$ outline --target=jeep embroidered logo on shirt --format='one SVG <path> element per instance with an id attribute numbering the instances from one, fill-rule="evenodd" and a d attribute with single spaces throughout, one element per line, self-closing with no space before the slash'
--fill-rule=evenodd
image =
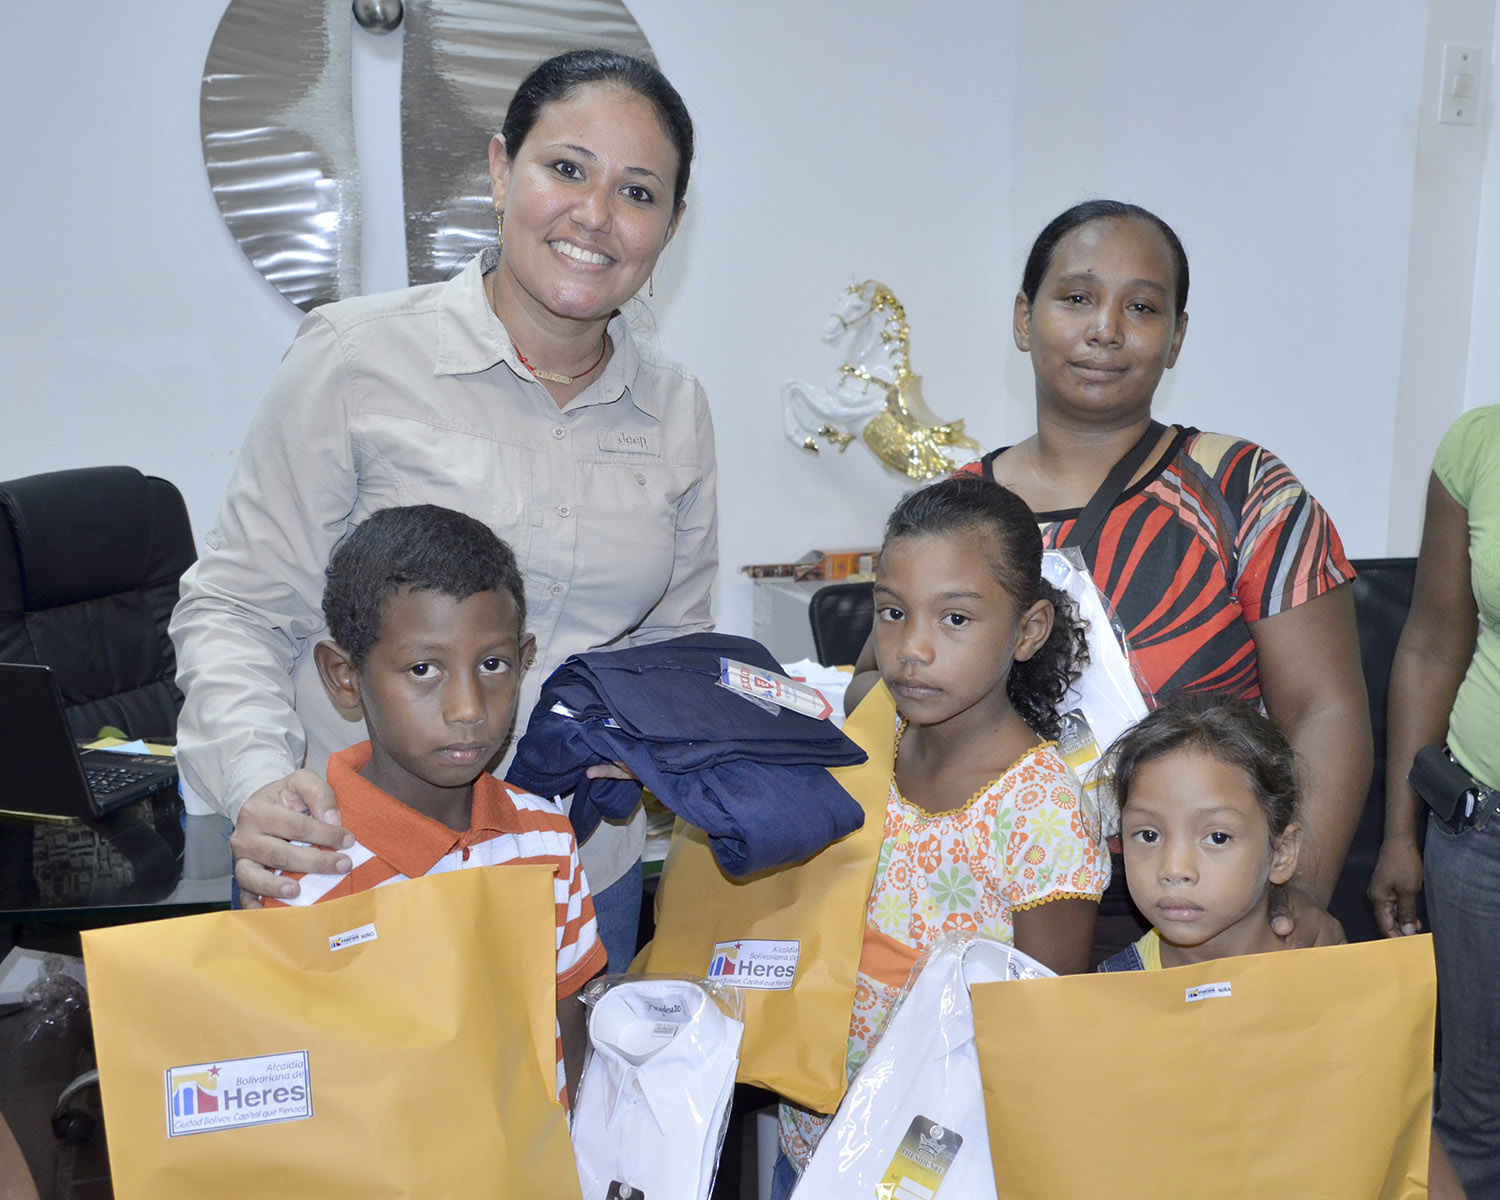
<path id="1" fill-rule="evenodd" d="M 599 450 L 605 451 L 645 454 L 660 457 L 659 434 L 620 430 L 600 429 L 597 434 Z"/>

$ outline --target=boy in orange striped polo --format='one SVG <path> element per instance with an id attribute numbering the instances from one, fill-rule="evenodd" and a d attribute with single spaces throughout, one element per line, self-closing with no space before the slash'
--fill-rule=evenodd
<path id="1" fill-rule="evenodd" d="M 482 522 L 450 509 L 424 505 L 380 510 L 361 523 L 335 551 L 328 566 L 323 606 L 332 638 L 315 646 L 317 666 L 330 698 L 343 709 L 363 712 L 370 740 L 332 755 L 327 771 L 344 825 L 357 841 L 347 852 L 355 865 L 347 875 L 300 875 L 300 894 L 285 904 L 309 904 L 426 874 L 505 863 L 547 863 L 555 866 L 560 1097 L 575 1088 L 585 1039 L 585 1013 L 575 993 L 604 966 L 606 956 L 569 821 L 553 802 L 515 789 L 485 772 L 511 734 L 520 680 L 534 653 L 535 639 L 526 632 L 523 582 L 512 550 Z"/>

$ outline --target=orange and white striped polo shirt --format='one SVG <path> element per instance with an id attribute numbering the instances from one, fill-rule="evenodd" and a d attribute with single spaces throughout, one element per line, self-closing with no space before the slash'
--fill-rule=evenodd
<path id="1" fill-rule="evenodd" d="M 473 867 L 513 863 L 553 865 L 556 910 L 557 994 L 560 999 L 573 994 L 604 967 L 607 955 L 598 935 L 592 898 L 580 865 L 571 824 L 555 803 L 514 788 L 482 772 L 474 784 L 470 829 L 461 833 L 411 809 L 358 774 L 372 757 L 369 741 L 335 753 L 329 760 L 328 781 L 336 794 L 343 823 L 357 842 L 348 852 L 355 866 L 347 875 L 306 875 L 287 873 L 301 884 L 300 894 L 288 902 L 266 899 L 265 904 L 304 906 L 412 878 Z"/>

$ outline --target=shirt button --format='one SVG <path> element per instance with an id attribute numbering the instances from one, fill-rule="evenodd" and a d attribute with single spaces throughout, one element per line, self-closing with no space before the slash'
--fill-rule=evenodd
<path id="1" fill-rule="evenodd" d="M 573 511 L 570 505 L 559 505 L 556 511 L 558 516 L 564 518 L 570 517 Z"/>
<path id="2" fill-rule="evenodd" d="M 636 482 L 644 487 L 647 481 L 644 473 L 636 472 L 635 477 Z"/>
<path id="3" fill-rule="evenodd" d="M 554 596 L 560 596 L 564 594 L 566 590 L 566 585 L 556 581 L 550 588 L 550 593 Z"/>
<path id="4" fill-rule="evenodd" d="M 567 436 L 567 431 L 565 427 L 559 426 L 552 429 L 552 436 L 557 440 L 561 440 Z"/>

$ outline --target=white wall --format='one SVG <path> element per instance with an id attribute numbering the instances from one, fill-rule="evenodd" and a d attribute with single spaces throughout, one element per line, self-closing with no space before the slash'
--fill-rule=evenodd
<path id="1" fill-rule="evenodd" d="M 1142 203 L 1171 222 L 1188 249 L 1192 270 L 1189 335 L 1156 409 L 1165 419 L 1252 438 L 1275 449 L 1333 513 L 1350 554 L 1379 554 L 1386 544 L 1384 498 L 1400 356 L 1424 19 L 1422 4 L 1360 0 L 1230 6 L 1180 2 L 1142 5 L 1025 5 L 1017 105 L 1017 190 L 1018 254 L 1026 235 L 1076 198 L 1103 193 Z M 1011 394 L 1030 403 L 1029 370 L 1017 361 L 1010 374 Z"/>
<path id="2" fill-rule="evenodd" d="M 1495 139 L 1492 106 L 1477 98 L 1482 114 L 1477 125 L 1439 123 L 1443 43 L 1487 49 L 1494 38 L 1494 0 L 1431 0 L 1427 7 L 1426 58 L 1420 93 L 1401 365 L 1397 383 L 1397 408 L 1391 447 L 1391 483 L 1387 506 L 1389 543 L 1403 552 L 1414 552 L 1419 543 L 1429 466 L 1442 434 L 1463 409 L 1481 401 L 1465 384 L 1480 370 L 1475 356 L 1489 354 L 1494 337 L 1472 336 L 1479 289 L 1493 290 L 1497 280 L 1493 263 L 1486 281 L 1478 256 L 1482 214 L 1486 206 L 1485 165 L 1487 146 Z M 1487 191 L 1491 219 L 1495 218 L 1496 198 L 1493 186 Z"/>
<path id="3" fill-rule="evenodd" d="M 126 463 L 177 482 L 200 536 L 210 526 L 250 414 L 301 315 L 264 282 L 238 250 L 209 193 L 199 134 L 198 97 L 204 59 L 222 10 L 198 0 L 164 0 L 156 5 L 9 5 L 0 52 L 0 157 L 8 176 L 0 206 L 5 281 L 4 320 L 0 322 L 0 387 L 4 408 L 0 479 L 71 466 Z"/>
<path id="4" fill-rule="evenodd" d="M 752 585 L 736 569 L 745 563 L 789 560 L 808 550 L 877 544 L 885 515 L 910 483 L 884 470 L 862 444 L 815 457 L 783 439 L 780 389 L 792 377 L 824 385 L 843 361 L 818 339 L 818 329 L 845 286 L 873 276 L 890 286 L 904 306 L 912 329 L 912 360 L 933 410 L 946 419 L 963 415 L 986 448 L 1002 432 L 994 406 L 1013 286 L 1004 263 L 1012 239 L 1008 197 L 1012 183 L 1011 107 L 1017 23 L 1012 3 L 929 4 L 917 19 L 909 0 L 867 0 L 857 5 L 768 0 L 762 3 L 687 4 L 680 0 L 628 0 L 664 67 L 691 105 L 702 136 L 687 225 L 674 242 L 658 278 L 655 306 L 665 347 L 701 375 L 713 406 L 720 456 L 722 570 L 716 604 L 721 627 L 748 632 Z"/>
<path id="5" fill-rule="evenodd" d="M 1500 72 L 1494 71 L 1494 64 L 1500 60 L 1500 20 L 1496 20 L 1490 55 L 1487 110 L 1481 114 L 1481 130 L 1488 143 L 1488 154 L 1483 163 L 1483 177 L 1478 228 L 1473 308 L 1469 331 L 1470 337 L 1469 369 L 1466 382 L 1466 408 L 1489 403 L 1500 403 L 1500 124 L 1495 123 L 1494 114 L 1500 107 Z"/>
<path id="6" fill-rule="evenodd" d="M 1443 22 L 1491 47 L 1495 0 L 1271 0 L 1249 7 L 1162 0 L 1141 4 L 957 0 L 916 9 L 905 0 L 807 4 L 781 0 L 629 0 L 633 12 L 699 120 L 701 146 L 686 224 L 659 269 L 653 310 L 663 344 L 702 376 L 715 410 L 720 445 L 723 561 L 717 610 L 724 629 L 749 630 L 750 588 L 738 565 L 871 541 L 902 486 L 861 446 L 815 459 L 781 439 L 779 387 L 792 376 L 820 382 L 839 364 L 816 330 L 843 285 L 874 275 L 905 303 L 928 402 L 944 417 L 963 416 L 986 449 L 1030 431 L 1030 372 L 1009 341 L 1010 304 L 1029 239 L 1058 210 L 1087 195 L 1112 194 L 1154 207 L 1178 228 L 1193 258 L 1192 330 L 1162 399 L 1167 419 L 1254 436 L 1277 448 L 1333 511 L 1352 554 L 1410 553 L 1391 504 L 1427 467 L 1399 453 L 1398 418 L 1421 408 L 1400 386 L 1448 349 L 1417 334 L 1448 322 L 1493 324 L 1500 313 L 1500 154 L 1467 184 L 1480 238 L 1474 284 L 1433 301 L 1429 287 L 1413 332 L 1407 275 L 1424 270 L 1412 229 L 1425 171 L 1419 147 L 1423 78 Z M 0 52 L 0 153 L 10 169 L 0 205 L 9 286 L 0 331 L 0 478 L 85 463 L 130 462 L 179 482 L 200 535 L 210 524 L 248 418 L 300 316 L 244 262 L 208 194 L 198 133 L 199 74 L 222 7 L 199 0 L 164 0 L 153 6 L 12 6 Z M 356 79 L 369 215 L 367 286 L 391 284 L 399 264 L 394 135 L 374 128 L 394 111 L 400 43 L 356 33 Z M 1468 403 L 1497 398 L 1500 363 L 1486 336 L 1472 337 L 1467 352 Z M 1495 141 L 1489 106 L 1463 152 L 1471 168 Z M 1463 408 L 1463 373 L 1422 402 L 1441 412 Z"/>

